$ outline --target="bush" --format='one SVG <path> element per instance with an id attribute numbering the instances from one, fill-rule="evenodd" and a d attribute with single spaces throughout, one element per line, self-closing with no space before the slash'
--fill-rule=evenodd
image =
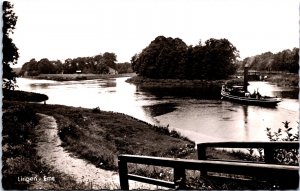
<path id="1" fill-rule="evenodd" d="M 281 123 L 285 124 L 284 125 L 284 128 L 280 128 L 276 131 L 272 132 L 270 128 L 266 128 L 267 136 L 270 141 L 298 141 L 299 139 L 299 128 L 297 125 L 297 131 L 293 133 L 292 130 L 294 129 L 288 125 L 291 122 L 286 121 Z M 273 154 L 274 159 L 273 161 L 277 164 L 295 165 L 299 165 L 299 151 L 296 149 L 275 149 L 274 152 L 274 156 Z M 263 161 L 264 156 L 262 148 L 257 148 L 258 154 L 259 152 L 259 157 L 255 156 L 254 153 L 254 149 L 250 148 L 252 149 L 248 149 L 250 157 L 251 159 L 259 161 Z"/>
<path id="2" fill-rule="evenodd" d="M 268 128 L 266 129 L 267 133 L 267 135 L 270 141 L 299 141 L 299 126 L 296 128 L 298 128 L 296 133 L 293 133 L 291 132 L 293 128 L 289 126 L 289 123 L 291 122 L 286 121 L 281 123 L 285 124 L 283 129 L 280 128 L 276 131 L 278 132 L 271 132 L 270 128 Z M 274 157 L 275 161 L 279 164 L 286 164 L 295 165 L 299 165 L 299 160 L 298 162 L 299 156 L 299 151 L 296 149 L 276 149 L 274 152 Z"/>

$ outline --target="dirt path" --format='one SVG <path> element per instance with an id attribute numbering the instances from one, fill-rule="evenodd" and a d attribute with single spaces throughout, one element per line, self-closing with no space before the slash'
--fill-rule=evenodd
<path id="1" fill-rule="evenodd" d="M 38 141 L 37 148 L 38 154 L 41 158 L 42 161 L 56 170 L 69 175 L 73 177 L 78 183 L 84 182 L 90 186 L 91 186 L 91 189 L 119 189 L 119 176 L 117 172 L 100 169 L 84 160 L 75 157 L 70 153 L 66 152 L 61 145 L 61 141 L 58 135 L 57 125 L 56 121 L 52 116 L 48 116 L 43 114 L 38 114 L 41 118 L 38 125 L 36 129 Z M 130 189 L 158 189 L 157 186 L 144 184 L 132 181 L 129 181 Z"/>

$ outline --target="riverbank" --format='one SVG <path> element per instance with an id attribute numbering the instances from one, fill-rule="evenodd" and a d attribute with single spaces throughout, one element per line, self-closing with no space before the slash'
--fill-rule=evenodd
<path id="1" fill-rule="evenodd" d="M 221 86 L 226 83 L 234 83 L 239 85 L 243 85 L 243 79 L 238 79 L 233 77 L 229 79 L 223 80 L 191 80 L 169 79 L 152 79 L 139 76 L 134 76 L 126 80 L 126 82 L 134 84 L 141 87 L 152 88 L 160 88 L 158 87 L 171 88 L 183 87 L 190 88 L 212 88 L 221 89 Z M 264 80 L 266 81 L 278 85 L 276 86 L 286 87 L 299 88 L 298 84 L 299 82 L 299 76 L 298 74 L 286 73 L 282 73 L 280 74 L 271 74 Z"/>
<path id="2" fill-rule="evenodd" d="M 2 187 L 6 190 L 19 190 L 42 189 L 49 189 L 53 190 L 66 189 L 70 190 L 77 189 L 89 189 L 89 187 L 83 184 L 76 182 L 71 175 L 65 174 L 53 169 L 51 166 L 45 164 L 37 154 L 37 138 L 35 126 L 38 124 L 39 118 L 31 108 L 24 104 L 15 103 L 9 104 L 4 100 L 2 122 L 3 126 L 2 137 Z"/>
<path id="3" fill-rule="evenodd" d="M 26 76 L 26 78 L 37 79 L 42 79 L 58 81 L 71 81 L 84 80 L 103 79 L 111 78 L 124 77 L 132 77 L 136 75 L 135 73 L 128 73 L 124 74 L 41 74 L 37 76 Z"/>
<path id="4" fill-rule="evenodd" d="M 270 74 L 266 80 L 268 82 L 273 83 L 279 86 L 284 87 L 299 88 L 299 74 L 289 73 L 283 73 L 279 74 Z"/>
<path id="5" fill-rule="evenodd" d="M 57 124 L 57 130 L 59 138 L 62 141 L 60 145 L 68 152 L 80 159 L 84 159 L 98 168 L 110 170 L 117 170 L 117 156 L 120 154 L 132 154 L 193 159 L 197 159 L 194 143 L 182 137 L 176 131 L 170 131 L 165 127 L 157 127 L 123 114 L 118 113 L 101 111 L 99 108 L 89 109 L 70 107 L 59 105 L 50 105 L 4 101 L 3 109 L 4 109 L 4 154 L 4 177 L 11 177 L 3 180 L 6 184 L 7 188 L 16 189 L 42 188 L 53 189 L 90 189 L 87 185 L 76 182 L 73 175 L 58 172 L 52 167 L 48 166 L 40 160 L 37 154 L 37 148 L 42 148 L 36 136 L 35 132 L 41 135 L 35 127 L 37 119 L 35 113 L 42 113 L 54 117 Z M 29 182 L 19 187 L 16 177 L 30 177 L 34 176 L 41 177 L 45 176 L 50 177 L 56 177 L 54 182 L 43 182 L 38 185 Z M 211 150 L 208 157 L 235 160 L 241 158 L 235 154 L 229 154 L 223 151 Z M 152 176 L 159 174 L 168 175 L 164 169 L 145 168 L 142 173 Z M 21 134 L 27 136 L 21 143 L 16 141 Z M 215 183 L 212 188 L 222 188 L 222 185 Z M 130 166 L 129 171 L 135 171 L 134 167 Z M 30 125 L 30 127 L 24 127 L 20 124 Z M 15 108 L 21 108 L 12 113 Z M 10 153 L 14 153 L 17 156 L 11 156 Z M 231 188 L 238 188 L 238 184 Z M 21 133 L 15 133 L 16 129 Z"/>
<path id="6" fill-rule="evenodd" d="M 3 148 L 4 179 L 3 186 L 8 189 L 28 189 L 32 188 L 53 189 L 90 189 L 87 185 L 77 183 L 71 175 L 59 173 L 53 168 L 42 162 L 37 154 L 37 149 L 39 144 L 35 132 L 38 130 L 34 127 L 37 123 L 38 119 L 35 113 L 42 113 L 50 115 L 54 117 L 58 125 L 58 136 L 62 141 L 60 145 L 67 151 L 71 153 L 77 157 L 85 160 L 99 168 L 104 169 L 117 170 L 117 156 L 124 153 L 156 156 L 181 157 L 195 155 L 194 143 L 184 138 L 180 138 L 179 134 L 162 127 L 155 127 L 126 115 L 110 112 L 104 112 L 97 108 L 93 109 L 76 108 L 58 105 L 49 105 L 18 102 L 4 101 L 3 106 L 4 115 Z M 27 181 L 18 182 L 18 177 L 56 177 L 54 181 L 44 182 L 40 182 L 37 188 L 35 184 L 37 181 Z M 15 140 L 21 139 L 18 136 L 26 136 L 21 142 Z M 64 181 L 66 185 L 62 185 Z"/>
<path id="7" fill-rule="evenodd" d="M 135 84 L 142 87 L 157 87 L 172 88 L 177 87 L 196 88 L 200 88 L 198 87 L 205 88 L 221 88 L 222 84 L 223 84 L 227 81 L 225 80 L 216 80 L 212 81 L 208 80 L 191 80 L 171 79 L 155 79 L 147 78 L 139 76 L 134 76 L 130 78 L 125 81 L 129 83 Z"/>
<path id="8" fill-rule="evenodd" d="M 30 92 L 26 92 L 18 90 L 12 90 L 2 89 L 3 93 L 3 100 L 14 101 L 38 102 L 44 102 L 49 99 L 47 95 L 38 93 Z"/>

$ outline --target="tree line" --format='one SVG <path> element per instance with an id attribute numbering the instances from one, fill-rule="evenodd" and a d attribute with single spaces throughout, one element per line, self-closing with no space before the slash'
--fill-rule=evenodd
<path id="1" fill-rule="evenodd" d="M 244 67 L 246 63 L 250 69 L 261 71 L 280 71 L 294 73 L 298 73 L 299 69 L 299 48 L 294 48 L 291 50 L 287 49 L 274 54 L 271 52 L 266 52 L 252 57 L 248 57 L 238 63 L 239 69 L 243 70 L 243 65 Z"/>
<path id="2" fill-rule="evenodd" d="M 46 58 L 44 58 L 38 61 L 32 59 L 24 64 L 21 69 L 19 75 L 24 75 L 26 71 L 28 76 L 32 76 L 42 74 L 58 74 L 62 73 L 67 74 L 73 74 L 79 71 L 82 73 L 87 73 L 104 74 L 109 72 L 109 67 L 115 69 L 116 69 L 116 55 L 113 53 L 105 52 L 105 53 L 90 57 L 79 57 L 73 59 L 69 58 L 62 62 L 58 60 L 53 61 Z"/>
<path id="3" fill-rule="evenodd" d="M 177 38 L 174 39 L 170 37 L 158 36 L 147 47 L 143 49 L 141 53 L 134 55 L 131 60 L 133 71 L 142 76 L 150 78 L 165 79 L 208 79 L 212 80 L 217 79 L 223 79 L 234 73 L 236 70 L 235 62 L 239 54 L 238 50 L 226 39 L 208 39 L 203 45 L 200 41 L 197 46 L 187 46 L 181 39 Z"/>

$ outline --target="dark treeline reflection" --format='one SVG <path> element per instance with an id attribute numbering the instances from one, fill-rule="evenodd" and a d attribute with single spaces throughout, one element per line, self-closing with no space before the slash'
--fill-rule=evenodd
<path id="1" fill-rule="evenodd" d="M 154 95 L 159 98 L 172 97 L 186 97 L 190 98 L 209 99 L 220 99 L 220 88 L 216 87 L 212 88 L 206 88 L 178 87 L 167 88 L 163 87 L 141 87 L 137 89 L 139 90 L 138 91 L 148 92 L 147 93 Z"/>

